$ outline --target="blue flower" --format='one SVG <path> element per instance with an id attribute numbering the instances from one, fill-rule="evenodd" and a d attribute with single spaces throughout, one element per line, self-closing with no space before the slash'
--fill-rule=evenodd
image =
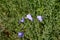
<path id="1" fill-rule="evenodd" d="M 37 18 L 41 23 L 43 21 L 42 16 L 37 16 Z"/>
<path id="2" fill-rule="evenodd" d="M 22 32 L 18 32 L 18 37 L 23 37 L 24 35 L 24 33 Z"/>
<path id="3" fill-rule="evenodd" d="M 23 18 L 19 21 L 24 22 L 24 18 Z"/>
<path id="4" fill-rule="evenodd" d="M 32 21 L 33 21 L 33 19 L 31 15 L 29 14 L 25 17 L 28 19 Z"/>
<path id="5" fill-rule="evenodd" d="M 25 19 L 23 17 L 20 21 L 19 19 L 19 24 L 24 22 Z"/>

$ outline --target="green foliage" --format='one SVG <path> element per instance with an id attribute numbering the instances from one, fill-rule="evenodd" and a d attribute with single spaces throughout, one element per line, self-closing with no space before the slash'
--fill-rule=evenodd
<path id="1" fill-rule="evenodd" d="M 32 40 L 60 40 L 60 0 L 0 0 L 0 40 L 29 40 L 27 39 Z M 26 19 L 25 22 L 20 24 L 19 26 L 18 21 L 18 20 L 22 18 L 22 17 L 26 17 L 24 16 L 28 14 L 29 13 L 33 16 L 34 20 L 35 21 L 31 22 L 30 21 Z M 36 17 L 38 15 L 42 15 L 43 17 L 43 22 L 42 23 L 38 21 Z M 19 38 L 17 33 L 23 31 L 24 32 L 24 36 L 26 37 L 20 38 Z M 9 37 L 5 36 L 8 35 L 3 33 L 3 32 L 5 28 L 9 31 L 7 32 L 10 32 Z"/>

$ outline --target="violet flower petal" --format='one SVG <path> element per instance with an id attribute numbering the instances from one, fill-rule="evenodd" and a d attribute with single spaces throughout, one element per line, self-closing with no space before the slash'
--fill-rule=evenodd
<path id="1" fill-rule="evenodd" d="M 22 22 L 23 23 L 25 19 L 23 17 L 20 21 L 19 19 L 19 24 Z"/>
<path id="2" fill-rule="evenodd" d="M 18 32 L 18 37 L 23 37 L 24 35 L 24 33 L 22 32 Z"/>
<path id="3" fill-rule="evenodd" d="M 31 15 L 29 14 L 25 17 L 28 19 L 32 21 L 33 21 L 33 19 Z"/>
<path id="4" fill-rule="evenodd" d="M 42 20 L 42 16 L 37 16 L 37 18 L 41 23 L 43 19 Z"/>
<path id="5" fill-rule="evenodd" d="M 24 22 L 24 18 L 23 18 L 19 21 Z"/>

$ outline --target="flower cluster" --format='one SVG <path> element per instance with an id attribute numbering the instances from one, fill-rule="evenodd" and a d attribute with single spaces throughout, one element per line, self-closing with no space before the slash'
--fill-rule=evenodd
<path id="1" fill-rule="evenodd" d="M 24 19 L 23 16 L 21 20 L 19 20 L 19 24 L 24 22 L 26 17 L 26 19 L 27 19 L 31 21 L 33 21 L 33 18 L 31 14 L 27 14 L 25 18 Z M 42 16 L 37 16 L 38 21 L 42 22 L 43 21 Z"/>
<path id="2" fill-rule="evenodd" d="M 24 23 L 25 19 L 27 19 L 31 21 L 33 21 L 33 18 L 31 14 L 27 14 L 25 18 L 23 16 L 20 21 L 19 19 L 19 24 L 22 23 Z M 42 16 L 37 16 L 37 20 L 40 22 L 44 21 L 43 20 Z M 22 32 L 18 32 L 18 36 L 20 37 L 23 37 L 24 35 L 24 33 Z"/>

